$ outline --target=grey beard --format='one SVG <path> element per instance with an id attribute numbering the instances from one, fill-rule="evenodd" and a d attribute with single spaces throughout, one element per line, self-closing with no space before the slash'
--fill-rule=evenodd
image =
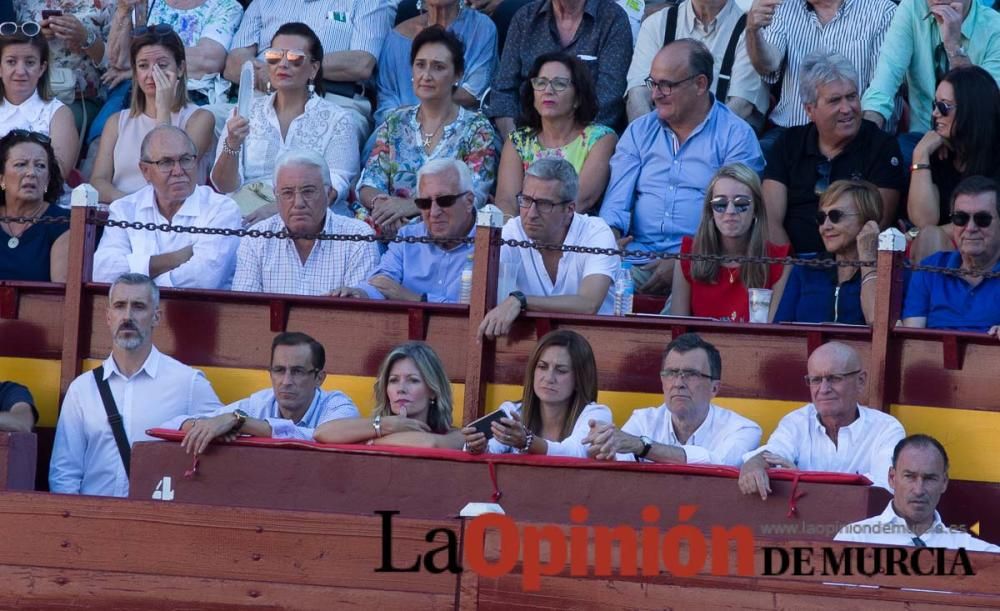
<path id="1" fill-rule="evenodd" d="M 114 342 L 116 346 L 122 349 L 131 351 L 139 347 L 146 338 L 138 331 L 134 331 L 135 335 L 131 336 L 123 336 L 117 333 L 114 338 Z"/>

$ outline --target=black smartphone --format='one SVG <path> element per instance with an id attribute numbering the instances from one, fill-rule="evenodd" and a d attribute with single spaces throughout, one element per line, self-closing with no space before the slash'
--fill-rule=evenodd
<path id="1" fill-rule="evenodd" d="M 488 441 L 493 435 L 491 426 L 492 422 L 497 421 L 506 416 L 506 412 L 501 409 L 495 411 L 472 422 L 468 425 L 475 428 L 477 432 L 483 433 Z"/>
<path id="2" fill-rule="evenodd" d="M 46 20 L 52 17 L 59 16 L 63 16 L 63 11 L 58 9 L 43 9 L 41 12 L 41 16 L 42 20 Z"/>

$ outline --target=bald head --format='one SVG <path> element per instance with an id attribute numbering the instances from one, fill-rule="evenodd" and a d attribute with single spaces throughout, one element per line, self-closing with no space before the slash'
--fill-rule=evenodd
<path id="1" fill-rule="evenodd" d="M 158 126 L 150 131 L 142 141 L 139 168 L 144 178 L 153 187 L 157 203 L 165 217 L 170 219 L 176 211 L 194 191 L 196 187 L 197 165 L 197 149 L 187 133 L 180 129 L 172 126 Z"/>
<path id="2" fill-rule="evenodd" d="M 180 128 L 170 125 L 158 125 L 148 132 L 141 143 L 140 154 L 142 159 L 150 159 L 151 148 L 156 147 L 162 150 L 168 150 L 178 155 L 188 154 L 197 155 L 197 148 L 187 133 Z"/>
<path id="3" fill-rule="evenodd" d="M 812 364 L 817 363 L 838 365 L 845 368 L 845 372 L 861 368 L 861 363 L 859 355 L 854 349 L 847 345 L 839 342 L 828 342 L 815 350 L 810 357 L 808 363 L 810 374 L 812 371 Z"/>
<path id="4" fill-rule="evenodd" d="M 831 418 L 848 423 L 854 419 L 861 394 L 865 386 L 867 373 L 863 370 L 858 353 L 848 345 L 838 342 L 828 342 L 815 350 L 809 358 L 807 366 L 810 390 L 813 402 L 821 418 Z"/>
<path id="5" fill-rule="evenodd" d="M 653 102 L 660 120 L 668 124 L 674 129 L 693 128 L 703 121 L 710 109 L 710 97 L 709 93 L 713 76 L 713 57 L 704 44 L 692 39 L 679 39 L 663 47 L 655 56 L 650 68 L 650 79 L 656 84 L 651 93 Z"/>

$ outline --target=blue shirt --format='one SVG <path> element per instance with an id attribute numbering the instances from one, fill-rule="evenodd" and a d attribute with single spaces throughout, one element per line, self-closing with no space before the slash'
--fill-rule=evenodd
<path id="1" fill-rule="evenodd" d="M 389 244 L 378 266 L 368 279 L 380 275 L 388 277 L 410 291 L 427 295 L 427 301 L 437 303 L 457 303 L 459 299 L 462 269 L 468 257 L 473 254 L 474 244 L 463 244 L 446 251 L 436 244 L 395 242 Z M 397 234 L 402 237 L 410 236 L 423 237 L 428 235 L 426 225 L 422 222 L 404 226 Z M 366 282 L 359 287 L 373 299 L 386 299 L 375 287 Z M 467 236 L 474 237 L 475 227 L 474 223 Z"/>
<path id="2" fill-rule="evenodd" d="M 815 268 L 795 265 L 790 275 L 774 318 L 774 323 L 785 322 L 836 323 L 863 325 L 867 325 L 861 306 L 861 274 L 857 273 L 849 280 L 838 287 L 836 268 Z"/>
<path id="3" fill-rule="evenodd" d="M 611 227 L 635 238 L 628 248 L 663 252 L 678 252 L 683 236 L 695 234 L 701 217 L 705 188 L 718 169 L 727 164 L 741 162 L 760 173 L 765 165 L 757 138 L 749 125 L 718 101 L 714 101 L 703 123 L 697 126 L 684 143 L 679 145 L 676 135 L 658 116 L 655 110 L 633 121 L 623 135 L 610 162 L 611 171 L 609 185 L 599 214 Z M 633 259 L 635 263 L 646 259 Z"/>
<path id="4" fill-rule="evenodd" d="M 926 328 L 982 332 L 987 332 L 991 326 L 1000 325 L 1000 279 L 983 279 L 977 286 L 973 286 L 963 278 L 931 272 L 914 271 L 906 292 L 902 315 L 904 319 L 912 317 L 927 317 Z M 937 252 L 922 261 L 922 265 L 938 266 L 958 269 L 961 265 L 961 255 L 958 251 Z M 1000 272 L 1000 262 L 991 271 Z"/>

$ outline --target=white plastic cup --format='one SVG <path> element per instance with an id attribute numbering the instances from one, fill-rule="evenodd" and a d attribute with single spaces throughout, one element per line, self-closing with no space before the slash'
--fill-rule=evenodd
<path id="1" fill-rule="evenodd" d="M 749 291 L 749 311 L 751 323 L 767 323 L 768 319 L 770 306 L 773 293 L 772 289 L 756 288 L 752 288 L 747 290 Z"/>

